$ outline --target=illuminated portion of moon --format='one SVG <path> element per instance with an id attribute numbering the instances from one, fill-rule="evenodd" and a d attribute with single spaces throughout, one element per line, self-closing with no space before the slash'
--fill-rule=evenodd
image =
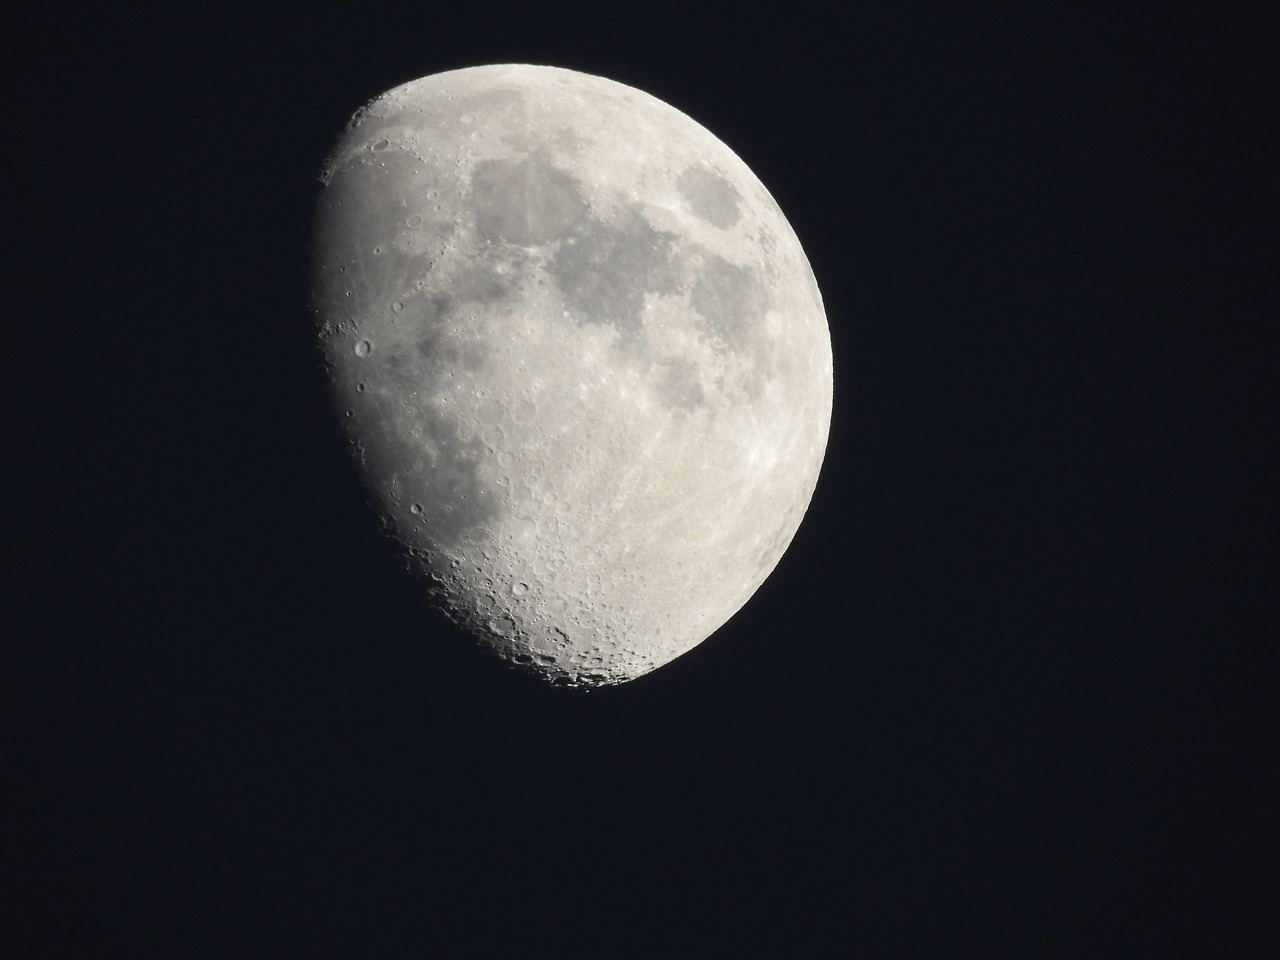
<path id="1" fill-rule="evenodd" d="M 826 444 L 832 401 L 832 357 L 819 291 L 800 244 L 768 191 L 730 149 L 692 119 L 647 94 L 609 80 L 555 68 L 504 64 L 459 70 L 422 78 L 385 93 L 356 114 L 324 168 L 315 239 L 313 300 L 337 409 L 384 520 L 445 611 L 504 658 L 562 684 L 604 686 L 636 678 L 682 655 L 715 631 L 754 594 L 791 542 L 813 493 Z"/>

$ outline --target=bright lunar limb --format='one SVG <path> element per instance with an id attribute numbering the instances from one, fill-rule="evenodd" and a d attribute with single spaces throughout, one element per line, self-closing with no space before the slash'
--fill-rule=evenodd
<path id="1" fill-rule="evenodd" d="M 700 644 L 746 602 L 778 563 L 810 502 L 826 445 L 832 401 L 832 356 L 820 294 L 800 243 L 766 188 L 728 147 L 689 117 L 641 91 L 601 78 L 547 66 L 495 65 L 445 72 L 396 87 L 357 112 L 324 167 L 315 231 L 313 301 L 337 409 L 385 522 L 446 613 L 503 657 L 562 684 L 589 686 L 621 683 L 647 673 Z"/>

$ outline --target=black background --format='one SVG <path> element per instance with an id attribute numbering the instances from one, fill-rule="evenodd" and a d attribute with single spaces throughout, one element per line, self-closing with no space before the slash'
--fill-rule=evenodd
<path id="1" fill-rule="evenodd" d="M 1253 239 L 1275 190 L 1261 187 L 1263 64 L 1251 41 L 1275 23 L 1177 9 L 871 4 L 826 15 L 713 7 L 396 4 L 298 8 L 238 3 L 198 11 L 52 10 L 18 54 L 8 136 L 17 308 L 10 317 L 16 491 L 9 505 L 30 559 L 14 574 L 11 839 L 5 879 L 15 957 L 788 956 L 951 957 L 1246 955 L 1263 951 L 1263 782 L 1275 755 L 1261 751 L 1261 533 L 1264 440 L 1248 426 L 1261 402 L 1260 277 L 1273 269 Z M 539 62 L 611 77 L 671 102 L 727 142 L 770 188 L 804 244 L 827 303 L 837 391 L 828 458 L 806 521 L 773 577 L 730 623 L 684 658 L 630 685 L 588 693 L 548 689 L 509 672 L 426 608 L 378 533 L 331 417 L 307 305 L 307 246 L 320 162 L 354 109 L 391 86 L 438 71 L 493 62 Z"/>

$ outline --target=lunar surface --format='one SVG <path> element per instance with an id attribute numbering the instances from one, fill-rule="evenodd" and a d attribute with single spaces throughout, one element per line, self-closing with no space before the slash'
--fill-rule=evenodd
<path id="1" fill-rule="evenodd" d="M 500 64 L 441 73 L 394 88 L 358 111 L 323 168 L 315 234 L 313 301 L 337 409 L 376 506 L 434 599 L 456 622 L 507 660 L 560 684 L 594 686 L 626 682 L 667 663 L 699 644 L 744 605 L 778 563 L 806 512 L 823 458 L 833 400 L 829 331 L 815 279 L 795 234 L 764 186 L 729 148 L 688 116 L 643 92 L 608 80 L 558 68 Z"/>

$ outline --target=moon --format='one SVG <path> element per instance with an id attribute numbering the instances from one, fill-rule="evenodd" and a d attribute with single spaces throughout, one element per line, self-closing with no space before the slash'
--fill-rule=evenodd
<path id="1" fill-rule="evenodd" d="M 396 87 L 357 112 L 323 167 L 314 238 L 312 299 L 333 399 L 371 498 L 435 605 L 505 660 L 559 684 L 590 687 L 623 683 L 652 671 L 700 644 L 745 604 L 781 560 L 811 500 L 826 447 L 832 405 L 832 355 L 821 295 L 800 243 L 772 196 L 734 152 L 694 120 L 651 95 L 607 79 L 545 66 L 491 65 L 436 74 Z"/>

